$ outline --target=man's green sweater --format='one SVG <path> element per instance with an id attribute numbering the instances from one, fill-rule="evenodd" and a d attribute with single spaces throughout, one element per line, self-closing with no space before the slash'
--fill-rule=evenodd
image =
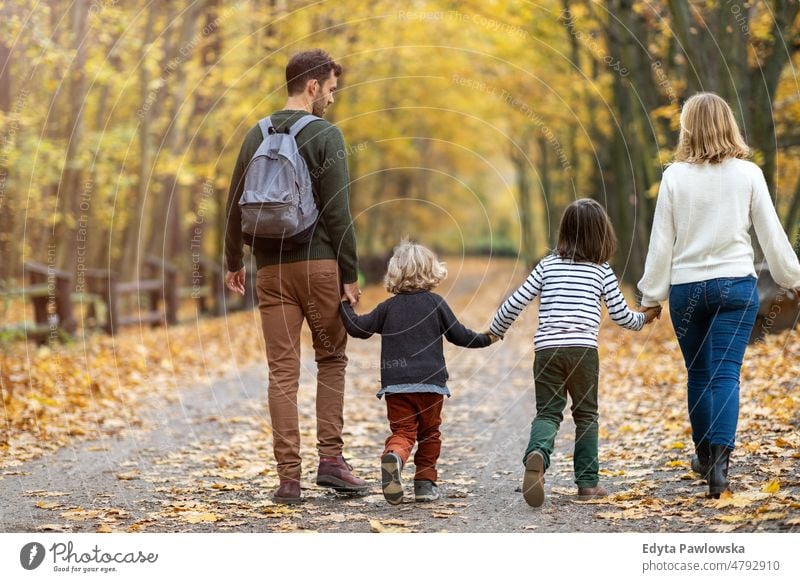
<path id="1" fill-rule="evenodd" d="M 356 241 L 349 205 L 349 179 L 345 144 L 341 132 L 335 125 L 324 120 L 312 122 L 299 133 L 296 139 L 300 153 L 306 161 L 311 178 L 313 193 L 321 216 L 310 243 L 287 250 L 279 250 L 275 244 L 257 238 L 253 247 L 257 268 L 267 265 L 322 259 L 336 259 L 339 265 L 343 283 L 354 283 L 358 276 Z M 246 135 L 233 171 L 226 210 L 227 224 L 225 239 L 225 257 L 227 270 L 233 272 L 240 270 L 243 265 L 241 214 L 238 202 L 242 194 L 245 170 L 264 138 L 257 123 Z M 295 110 L 283 110 L 272 114 L 271 118 L 276 130 L 282 131 L 308 112 Z"/>

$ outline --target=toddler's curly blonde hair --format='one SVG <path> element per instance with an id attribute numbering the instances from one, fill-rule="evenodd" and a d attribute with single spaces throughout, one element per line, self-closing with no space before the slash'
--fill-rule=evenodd
<path id="1" fill-rule="evenodd" d="M 432 251 L 422 245 L 403 239 L 399 246 L 395 247 L 393 256 L 390 260 L 384 280 L 385 288 L 392 294 L 420 290 L 431 290 L 447 277 L 447 270 L 445 264 L 440 262 Z"/>

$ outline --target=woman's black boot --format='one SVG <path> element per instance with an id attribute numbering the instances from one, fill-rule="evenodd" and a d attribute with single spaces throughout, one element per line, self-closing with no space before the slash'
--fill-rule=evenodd
<path id="1" fill-rule="evenodd" d="M 701 441 L 695 445 L 695 455 L 692 456 L 691 463 L 691 468 L 694 472 L 699 474 L 704 479 L 708 480 L 708 474 L 710 466 L 710 441 Z"/>
<path id="2" fill-rule="evenodd" d="M 719 498 L 720 494 L 729 489 L 728 474 L 731 449 L 724 445 L 710 444 L 710 462 L 708 482 L 709 484 L 709 496 L 715 498 Z"/>

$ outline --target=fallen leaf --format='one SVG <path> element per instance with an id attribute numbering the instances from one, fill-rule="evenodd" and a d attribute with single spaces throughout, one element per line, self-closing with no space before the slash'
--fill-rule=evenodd
<path id="1" fill-rule="evenodd" d="M 727 507 L 735 507 L 742 508 L 747 507 L 755 502 L 769 497 L 769 494 L 757 491 L 751 491 L 739 494 L 740 493 L 732 494 L 731 492 L 727 491 L 721 494 L 719 499 L 714 501 L 713 504 L 718 510 Z"/>
<path id="2" fill-rule="evenodd" d="M 736 530 L 740 526 L 731 524 L 720 524 L 718 525 L 713 525 L 708 528 L 715 532 L 722 533 L 729 533 Z"/>
<path id="3" fill-rule="evenodd" d="M 58 508 L 63 506 L 61 503 L 51 502 L 50 503 L 41 501 L 36 501 L 35 506 L 41 509 L 53 509 Z"/>
<path id="4" fill-rule="evenodd" d="M 84 521 L 98 517 L 102 514 L 102 510 L 86 510 L 82 508 L 76 508 L 59 514 L 64 518 L 71 521 Z"/>
<path id="5" fill-rule="evenodd" d="M 777 493 L 780 489 L 780 481 L 774 480 L 766 484 L 762 488 L 762 492 L 772 494 Z"/>
<path id="6" fill-rule="evenodd" d="M 412 522 L 406 522 L 402 520 L 379 520 L 371 519 L 369 521 L 371 533 L 409 533 L 413 531 L 409 526 Z"/>
<path id="7" fill-rule="evenodd" d="M 684 468 L 689 467 L 689 463 L 687 461 L 683 460 L 669 460 L 665 465 L 666 467 L 673 468 Z"/>
<path id="8" fill-rule="evenodd" d="M 189 523 L 194 524 L 206 522 L 215 522 L 219 520 L 220 516 L 214 513 L 185 512 L 181 514 L 181 519 Z"/>
<path id="9" fill-rule="evenodd" d="M 59 524 L 43 524 L 36 527 L 37 532 L 38 531 L 67 532 L 71 531 L 71 527 Z"/>
<path id="10" fill-rule="evenodd" d="M 118 473 L 116 476 L 118 480 L 134 480 L 140 478 L 140 471 L 135 469 L 127 472 Z"/>

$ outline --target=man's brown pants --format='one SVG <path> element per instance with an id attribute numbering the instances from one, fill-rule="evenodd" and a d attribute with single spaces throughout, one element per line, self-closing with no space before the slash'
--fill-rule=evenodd
<path id="1" fill-rule="evenodd" d="M 317 396 L 316 405 L 318 452 L 321 457 L 334 457 L 342 454 L 343 402 L 345 376 L 347 335 L 339 314 L 339 306 L 342 293 L 338 265 L 335 260 L 313 260 L 261 267 L 257 274 L 257 289 L 263 330 L 266 343 L 269 372 L 268 400 L 279 479 L 301 479 L 300 437 L 297 402 L 300 370 L 300 340 L 303 321 L 307 321 L 311 330 L 317 366 Z"/>

